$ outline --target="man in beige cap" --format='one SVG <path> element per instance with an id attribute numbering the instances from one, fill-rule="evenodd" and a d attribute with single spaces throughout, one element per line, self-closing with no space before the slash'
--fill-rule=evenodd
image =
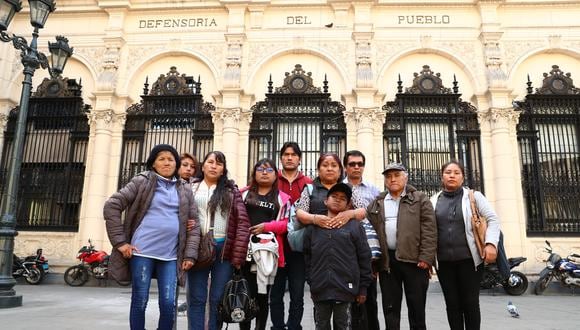
<path id="1" fill-rule="evenodd" d="M 405 166 L 399 163 L 390 163 L 383 172 L 387 190 L 380 194 L 367 208 L 367 217 L 377 233 L 382 252 L 382 256 L 378 263 L 379 279 L 382 294 L 383 308 L 387 329 L 394 330 L 400 329 L 400 317 L 403 287 L 405 291 L 410 329 L 426 329 L 425 314 L 426 295 L 429 282 L 429 270 L 435 261 L 437 242 L 437 227 L 434 211 L 429 199 L 426 195 L 407 183 L 408 179 L 408 174 Z"/>

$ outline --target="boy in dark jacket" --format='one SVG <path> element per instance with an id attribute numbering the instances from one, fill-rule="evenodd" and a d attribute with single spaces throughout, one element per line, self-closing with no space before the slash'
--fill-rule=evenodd
<path id="1" fill-rule="evenodd" d="M 322 228 L 318 226 L 308 226 L 304 235 L 304 254 L 306 266 L 306 278 L 310 288 L 315 311 L 314 316 L 317 330 L 331 330 L 331 318 L 334 313 L 333 322 L 335 329 L 349 329 L 351 321 L 350 306 L 352 302 L 363 304 L 366 299 L 366 289 L 371 282 L 371 255 L 364 230 L 360 223 L 356 220 L 352 220 L 340 228 Z M 343 183 L 338 183 L 329 190 L 325 203 L 328 209 L 327 215 L 332 218 L 339 213 L 348 209 L 352 195 L 351 187 Z"/>

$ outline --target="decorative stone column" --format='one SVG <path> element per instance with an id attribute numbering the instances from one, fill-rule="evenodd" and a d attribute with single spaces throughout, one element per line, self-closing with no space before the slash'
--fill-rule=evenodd
<path id="1" fill-rule="evenodd" d="M 370 107 L 366 108 L 358 107 L 354 107 L 344 112 L 344 115 L 348 130 L 354 129 L 356 133 L 356 137 L 357 145 L 348 149 L 357 149 L 363 153 L 366 158 L 365 175 L 365 179 L 374 183 L 381 181 L 380 169 L 382 168 L 382 127 L 385 121 L 385 114 L 379 107 Z"/>
<path id="2" fill-rule="evenodd" d="M 111 125 L 114 116 L 112 110 L 103 110 L 99 111 L 93 111 L 88 114 L 90 129 L 89 139 L 90 143 L 87 153 L 87 162 L 85 180 L 83 189 L 82 206 L 79 227 L 78 246 L 85 245 L 90 237 L 95 246 L 102 248 L 104 241 L 108 241 L 104 230 L 104 224 L 102 214 L 104 201 L 106 200 L 108 193 L 107 185 L 109 173 L 109 161 L 111 154 Z"/>
<path id="3" fill-rule="evenodd" d="M 505 240 L 505 244 L 508 255 L 522 255 L 525 237 L 525 218 L 523 212 L 520 186 L 519 159 L 519 154 L 517 142 L 516 126 L 518 122 L 519 114 L 512 108 L 492 108 L 485 112 L 479 113 L 479 121 L 488 121 L 491 129 L 491 151 L 494 177 L 492 179 L 495 195 L 494 207 L 501 221 L 501 226 L 505 237 L 510 238 Z"/>
<path id="4" fill-rule="evenodd" d="M 221 145 L 216 145 L 215 150 L 219 150 L 223 152 L 228 160 L 236 160 L 229 162 L 230 166 L 228 169 L 230 173 L 230 178 L 238 182 L 245 182 L 246 175 L 245 170 L 247 166 L 247 161 L 248 139 L 247 134 L 252 116 L 251 112 L 245 111 L 241 107 L 229 108 L 219 107 L 212 114 L 212 119 L 214 123 L 214 128 L 220 127 L 222 129 L 221 140 Z M 245 162 L 240 160 L 242 155 L 245 155 Z M 240 134 L 245 132 L 245 135 Z"/>

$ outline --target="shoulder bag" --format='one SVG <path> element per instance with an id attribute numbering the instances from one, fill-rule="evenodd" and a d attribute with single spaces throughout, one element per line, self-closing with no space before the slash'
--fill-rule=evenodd
<path id="1" fill-rule="evenodd" d="M 469 192 L 469 197 L 471 209 L 471 222 L 475 243 L 477 247 L 479 253 L 483 258 L 485 243 L 485 237 L 487 229 L 487 221 L 481 215 L 478 209 L 475 199 L 474 194 L 474 190 L 470 189 Z"/>

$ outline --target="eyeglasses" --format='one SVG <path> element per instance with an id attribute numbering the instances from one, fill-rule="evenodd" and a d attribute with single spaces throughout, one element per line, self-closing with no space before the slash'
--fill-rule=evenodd
<path id="1" fill-rule="evenodd" d="M 358 166 L 359 167 L 363 167 L 365 166 L 364 162 L 349 162 L 347 165 L 350 167 L 354 167 Z"/>
<path id="2" fill-rule="evenodd" d="M 260 172 L 273 173 L 274 171 L 274 169 L 270 167 L 258 167 L 257 169 L 256 167 L 256 172 Z"/>

